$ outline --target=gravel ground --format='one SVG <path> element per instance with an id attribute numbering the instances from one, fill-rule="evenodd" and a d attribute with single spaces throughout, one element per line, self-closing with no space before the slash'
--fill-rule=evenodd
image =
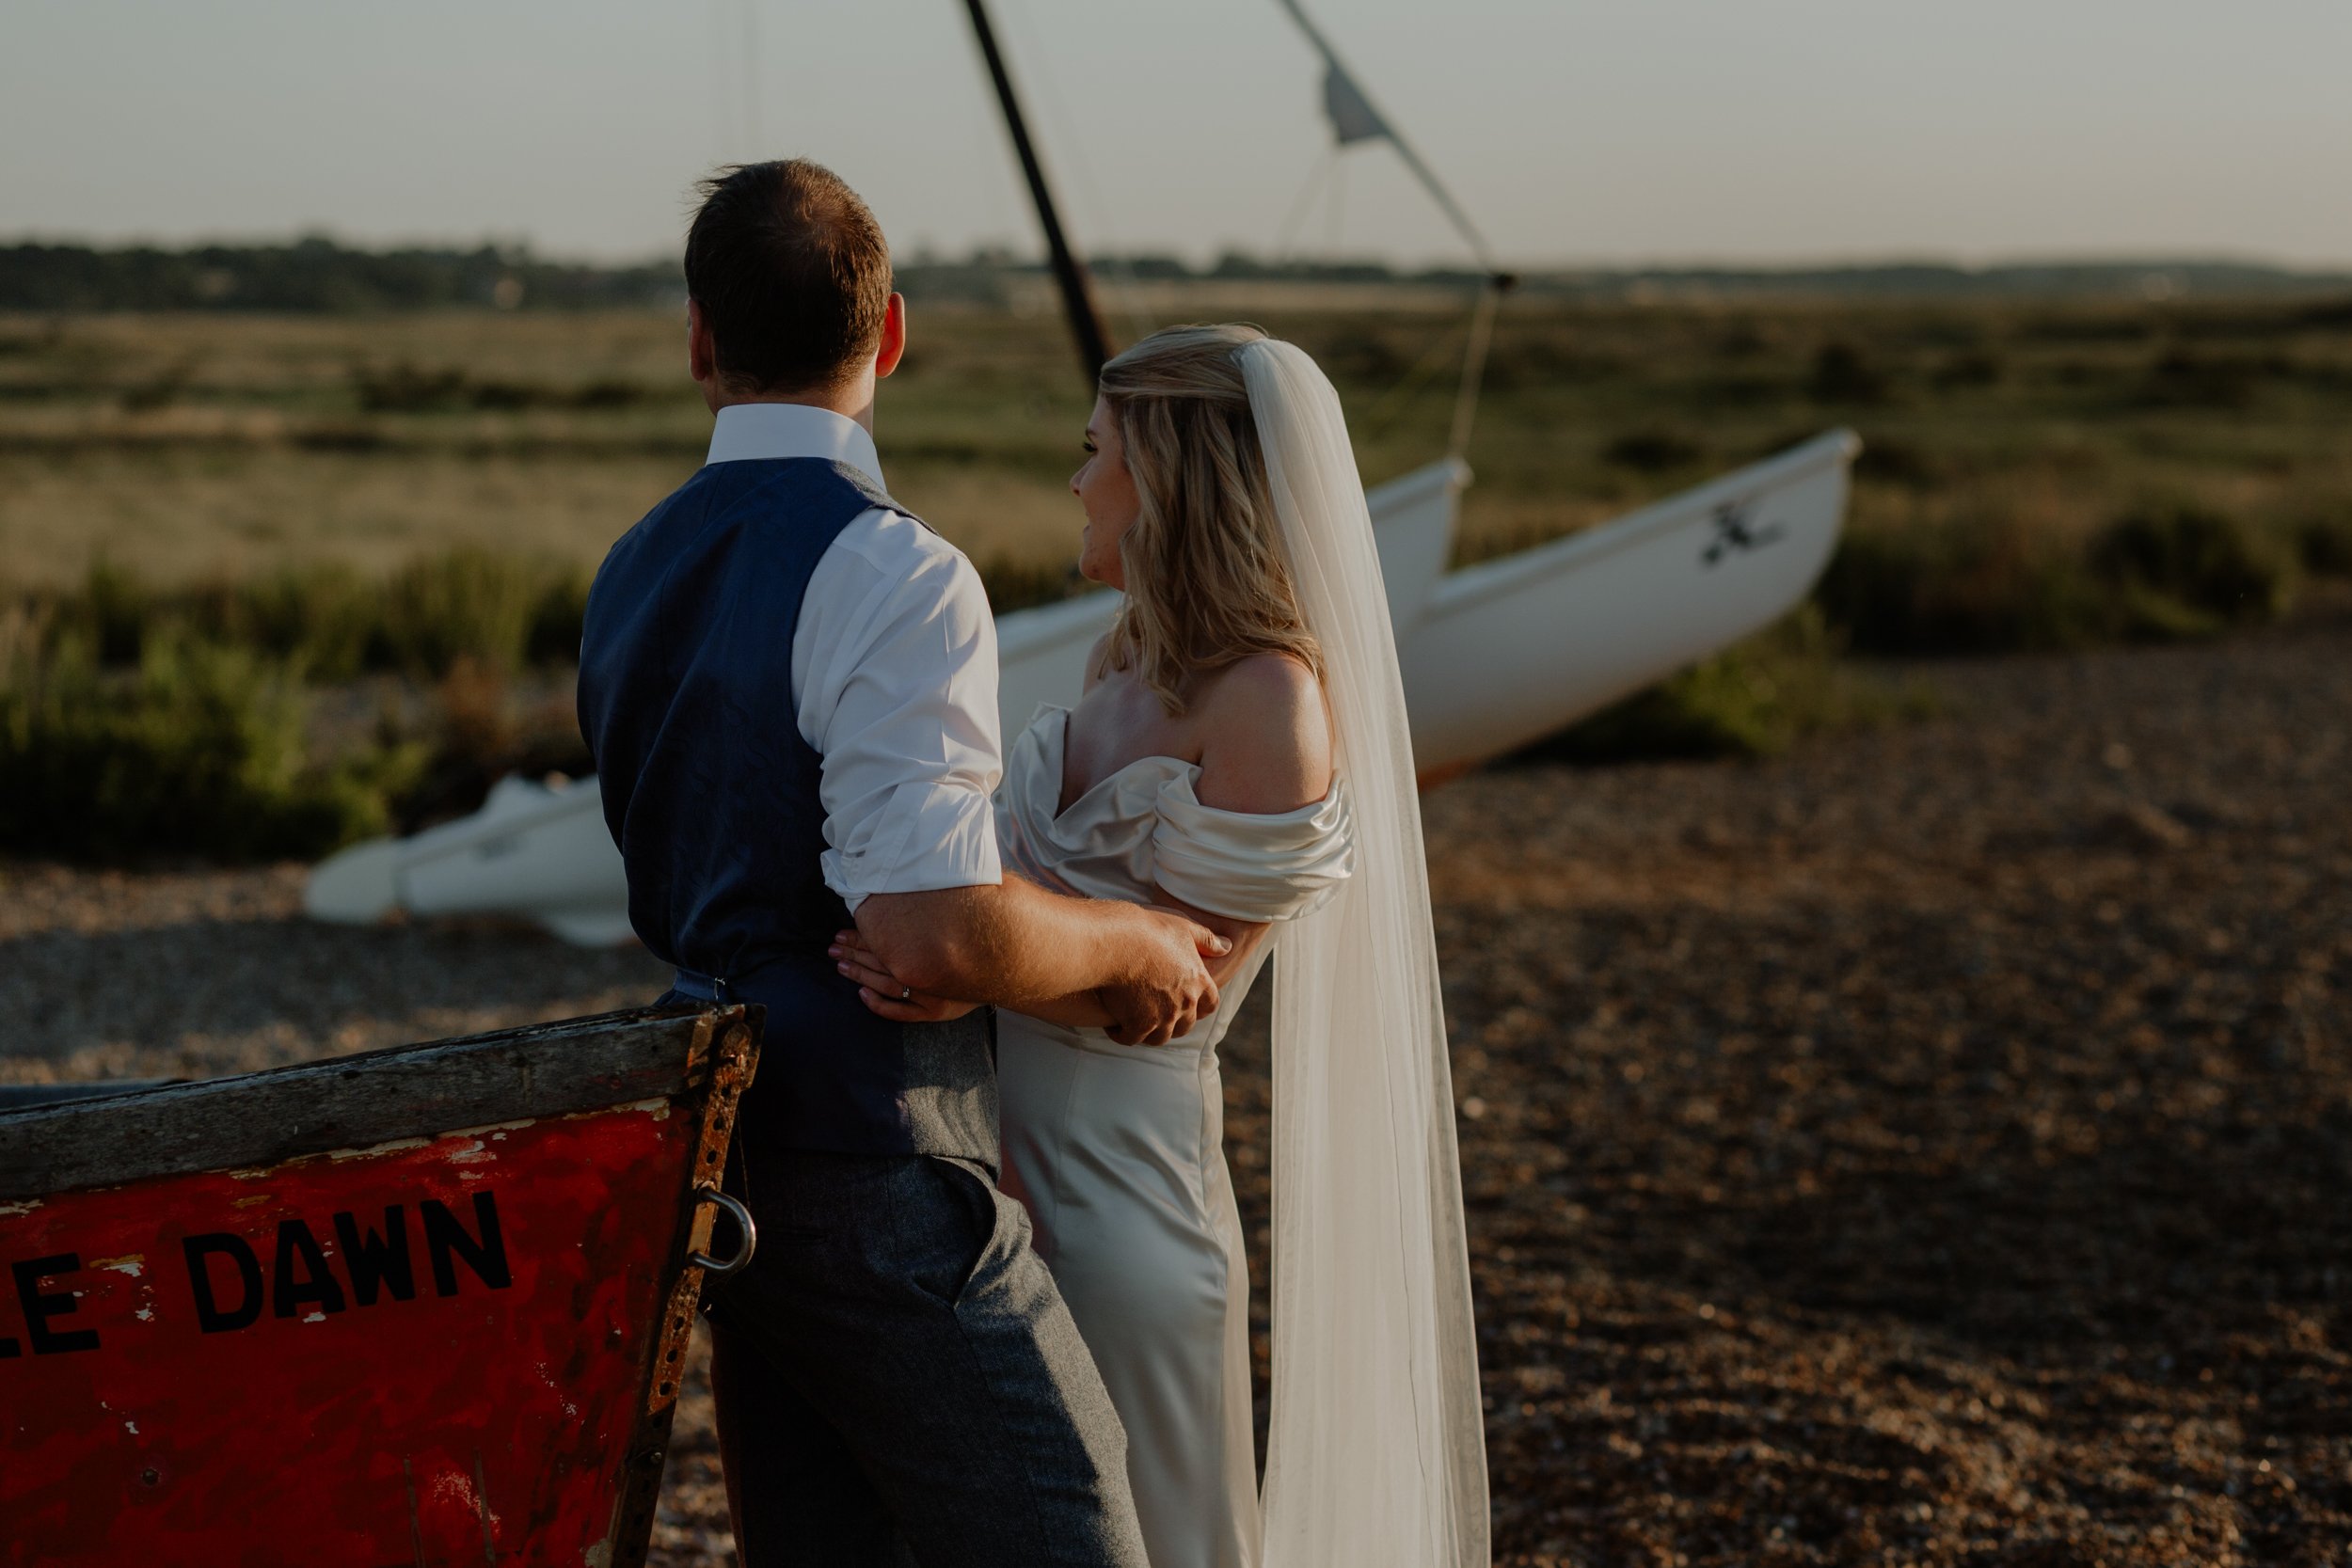
<path id="1" fill-rule="evenodd" d="M 2314 1565 L 2352 1562 L 2352 618 L 2339 613 L 2217 647 L 1930 667 L 1945 718 L 1819 742 L 1765 765 L 1491 768 L 1426 802 L 1457 1075 L 1502 1564 Z M 20 1021 L 0 1080 L 225 1070 L 627 1004 L 660 984 L 642 953 L 583 954 L 499 925 L 317 929 L 297 919 L 298 869 L 129 876 L 0 868 L 0 1006 Z M 731 1561 L 703 1385 L 683 1404 L 656 1562 Z M 1263 1233 L 1263 1008 L 1229 1049 L 1233 1162 L 1245 1206 Z"/>

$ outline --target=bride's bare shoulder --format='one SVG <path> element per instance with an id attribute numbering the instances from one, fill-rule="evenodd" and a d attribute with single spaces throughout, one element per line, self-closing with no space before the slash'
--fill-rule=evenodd
<path id="1" fill-rule="evenodd" d="M 1330 725 L 1321 683 L 1306 662 L 1282 653 L 1251 655 L 1222 670 L 1200 694 L 1195 713 L 1202 758 L 1198 791 L 1202 803 L 1221 810 L 1279 815 L 1322 800 L 1329 790 L 1332 769 Z"/>
<path id="2" fill-rule="evenodd" d="M 1106 673 L 1105 657 L 1114 633 L 1106 629 L 1092 644 L 1086 657 L 1082 694 L 1091 692 Z"/>

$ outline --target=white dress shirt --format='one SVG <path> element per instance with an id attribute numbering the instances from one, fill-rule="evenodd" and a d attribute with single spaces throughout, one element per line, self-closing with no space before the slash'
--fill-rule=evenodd
<path id="1" fill-rule="evenodd" d="M 823 878 L 853 911 L 867 895 L 997 883 L 1002 879 L 990 798 L 1002 773 L 993 616 L 977 572 L 959 549 L 905 514 L 876 507 L 860 514 L 821 555 L 807 586 L 790 655 L 798 731 L 822 755 Z M 744 404 L 719 410 L 707 462 L 809 457 L 839 461 L 882 484 L 872 436 L 858 422 L 828 410 L 788 404 Z"/>

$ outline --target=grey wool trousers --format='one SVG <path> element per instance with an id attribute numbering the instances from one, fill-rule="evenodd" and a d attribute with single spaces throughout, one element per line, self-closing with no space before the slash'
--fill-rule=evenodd
<path id="1" fill-rule="evenodd" d="M 975 1163 L 934 1155 L 874 1156 L 744 1149 L 728 1184 L 753 1212 L 759 1238 L 752 1265 L 709 1296 L 717 1426 L 743 1568 L 1147 1568 L 1125 1468 L 1125 1438 L 1089 1355 L 1030 1240 L 1026 1212 Z"/>

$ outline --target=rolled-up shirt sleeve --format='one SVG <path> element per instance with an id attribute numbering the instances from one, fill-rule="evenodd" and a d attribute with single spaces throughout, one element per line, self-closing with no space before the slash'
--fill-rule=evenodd
<path id="1" fill-rule="evenodd" d="M 823 759 L 820 793 L 826 815 L 822 876 L 853 911 L 868 895 L 999 883 L 1001 876 L 991 798 L 1001 773 L 994 624 L 979 578 L 966 557 L 918 523 L 895 513 L 877 511 L 861 515 L 830 547 L 811 578 L 793 650 L 800 728 Z"/>

